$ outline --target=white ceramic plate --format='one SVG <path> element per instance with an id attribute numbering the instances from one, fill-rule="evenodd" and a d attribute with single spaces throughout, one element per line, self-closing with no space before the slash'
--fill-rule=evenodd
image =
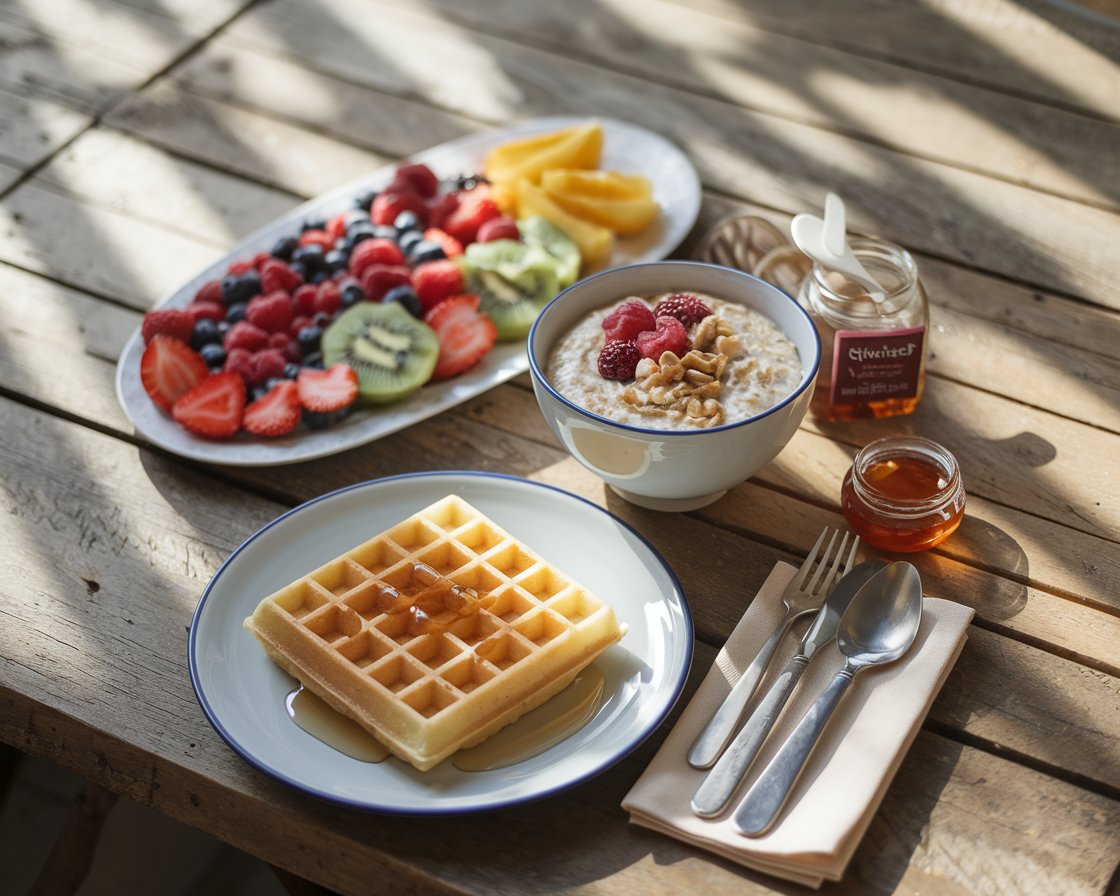
<path id="1" fill-rule="evenodd" d="M 308 794 L 361 809 L 410 814 L 451 814 L 497 808 L 542 797 L 593 777 L 629 753 L 661 724 L 682 691 L 693 652 L 693 626 L 686 599 L 671 569 L 639 534 L 604 510 L 567 492 L 521 479 L 484 473 L 442 472 L 381 479 L 349 487 L 303 504 L 261 529 L 228 558 L 203 593 L 189 635 L 189 671 L 201 705 L 219 734 L 254 767 Z M 353 759 L 304 732 L 288 716 L 284 700 L 294 681 L 269 660 L 242 622 L 264 596 L 450 493 L 459 495 L 552 563 L 609 602 L 629 631 L 595 661 L 606 681 L 604 705 L 585 726 L 541 754 L 506 768 L 477 772 L 460 771 L 450 760 L 423 774 L 395 757 L 376 764 Z"/>
<path id="2" fill-rule="evenodd" d="M 527 370 L 525 341 L 497 345 L 477 368 L 447 382 L 426 386 L 402 402 L 380 409 L 362 409 L 335 426 L 272 440 L 256 439 L 245 434 L 224 442 L 195 437 L 158 409 L 143 389 L 138 375 L 143 343 L 139 329 L 130 337 L 117 364 L 116 383 L 119 402 L 139 434 L 166 450 L 194 460 L 240 466 L 264 466 L 297 462 L 334 454 L 390 434 L 461 403 Z M 609 266 L 663 259 L 682 241 L 697 219 L 701 200 L 700 179 L 687 157 L 668 140 L 642 127 L 602 118 L 604 139 L 601 167 L 645 175 L 652 182 L 655 198 L 663 209 L 659 220 L 642 234 L 618 240 Z M 241 242 L 224 258 L 207 268 L 160 303 L 158 307 L 185 307 L 204 282 L 223 276 L 230 263 L 270 249 L 279 237 L 298 231 L 300 222 L 309 217 L 330 217 L 351 207 L 353 198 L 364 189 L 379 188 L 388 183 L 397 167 L 395 163 L 299 207 Z M 529 120 L 512 127 L 461 138 L 416 155 L 412 160 L 428 164 L 441 179 L 479 171 L 487 150 L 511 138 L 554 130 L 586 120 L 581 118 L 557 117 Z"/>

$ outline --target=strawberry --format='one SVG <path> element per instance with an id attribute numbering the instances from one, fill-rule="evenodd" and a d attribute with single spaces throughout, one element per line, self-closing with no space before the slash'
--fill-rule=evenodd
<path id="1" fill-rule="evenodd" d="M 246 317 L 248 322 L 269 333 L 281 331 L 285 331 L 290 325 L 294 315 L 293 300 L 286 292 L 277 291 L 255 297 L 247 304 Z"/>
<path id="2" fill-rule="evenodd" d="M 483 222 L 478 229 L 476 237 L 477 242 L 487 242 L 502 239 L 520 240 L 521 236 L 516 222 L 509 216 L 501 215 Z"/>
<path id="3" fill-rule="evenodd" d="M 148 344 L 142 355 L 140 366 L 140 377 L 144 389 L 156 404 L 169 412 L 177 400 L 208 375 L 209 369 L 202 357 L 185 343 L 175 338 L 164 335 L 155 335 Z"/>
<path id="4" fill-rule="evenodd" d="M 166 309 L 147 312 L 143 318 L 141 331 L 144 342 L 148 344 L 157 335 L 165 335 L 189 343 L 193 331 L 194 315 L 184 309 Z"/>
<path id="5" fill-rule="evenodd" d="M 460 206 L 460 195 L 458 191 L 452 191 L 441 195 L 433 200 L 429 208 L 429 222 L 432 227 L 442 228 L 447 218 Z"/>
<path id="6" fill-rule="evenodd" d="M 417 266 L 412 275 L 412 285 L 421 303 L 423 310 L 427 311 L 449 296 L 462 292 L 464 285 L 463 275 L 457 263 L 448 259 L 423 263 Z"/>
<path id="7" fill-rule="evenodd" d="M 420 195 L 426 198 L 434 197 L 439 187 L 438 179 L 428 166 L 420 163 L 408 163 L 400 165 L 396 170 L 395 180 L 405 182 L 412 185 L 413 189 Z"/>
<path id="8" fill-rule="evenodd" d="M 400 213 L 404 211 L 413 211 L 422 224 L 426 223 L 428 216 L 428 205 L 418 193 L 395 190 L 388 190 L 379 194 L 373 203 L 371 210 L 371 220 L 377 225 L 392 225 Z"/>
<path id="9" fill-rule="evenodd" d="M 337 363 L 324 370 L 308 367 L 301 368 L 297 378 L 299 401 L 303 408 L 316 413 L 329 413 L 341 410 L 351 404 L 357 396 L 358 388 L 357 375 L 349 364 Z"/>
<path id="10" fill-rule="evenodd" d="M 348 268 L 350 273 L 358 278 L 370 264 L 376 263 L 392 265 L 399 265 L 404 264 L 405 259 L 399 247 L 393 240 L 385 238 L 374 238 L 361 241 L 354 247 L 349 260 Z"/>
<path id="11" fill-rule="evenodd" d="M 302 281 L 298 273 L 294 271 L 282 260 L 270 257 L 263 262 L 260 269 L 261 285 L 262 292 L 266 294 L 278 291 L 291 293 L 299 287 Z"/>
<path id="12" fill-rule="evenodd" d="M 424 233 L 424 239 L 440 246 L 444 251 L 446 258 L 454 258 L 463 255 L 464 250 L 461 243 L 445 231 L 437 227 L 429 227 Z"/>
<path id="13" fill-rule="evenodd" d="M 240 430 L 245 407 L 246 389 L 244 380 L 236 372 L 223 372 L 209 375 L 176 401 L 172 409 L 175 420 L 188 430 L 196 434 L 212 438 L 230 438 Z"/>
<path id="14" fill-rule="evenodd" d="M 297 385 L 294 380 L 284 380 L 276 385 L 264 396 L 251 403 L 245 408 L 242 423 L 244 429 L 257 436 L 275 437 L 291 433 L 298 425 L 302 416 Z"/>
<path id="15" fill-rule="evenodd" d="M 440 347 L 438 360 L 432 379 L 444 379 L 460 374 L 478 363 L 491 349 L 497 337 L 496 327 L 491 319 L 478 311 L 479 297 L 473 294 L 462 294 L 445 299 L 425 314 L 424 321 L 436 332 Z"/>
<path id="16" fill-rule="evenodd" d="M 458 208 L 448 215 L 441 226 L 447 232 L 464 246 L 476 240 L 478 231 L 482 224 L 501 215 L 501 211 L 491 197 L 489 189 L 483 185 L 461 194 Z"/>
<path id="17" fill-rule="evenodd" d="M 325 253 L 332 248 L 334 241 L 330 234 L 324 230 L 318 229 L 312 229 L 302 232 L 298 239 L 298 246 L 319 245 Z"/>
<path id="18" fill-rule="evenodd" d="M 227 273 L 234 276 L 240 276 L 247 273 L 254 268 L 252 260 L 239 260 L 230 264 L 228 268 Z"/>

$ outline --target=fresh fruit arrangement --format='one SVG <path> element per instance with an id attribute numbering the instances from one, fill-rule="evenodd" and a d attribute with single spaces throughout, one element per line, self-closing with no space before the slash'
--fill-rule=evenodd
<path id="1" fill-rule="evenodd" d="M 598 265 L 610 258 L 616 235 L 627 236 L 642 232 L 656 221 L 661 211 L 648 180 L 639 175 L 599 170 L 603 139 L 602 129 L 598 122 L 592 121 L 553 132 L 506 142 L 496 147 L 486 156 L 484 174 L 494 187 L 494 200 L 510 215 L 523 217 L 536 216 L 548 221 L 572 239 L 577 246 L 584 265 Z"/>
<path id="2" fill-rule="evenodd" d="M 185 308 L 153 310 L 144 316 L 141 333 L 145 346 L 140 363 L 140 380 L 151 400 L 191 433 L 213 439 L 228 439 L 240 433 L 270 438 L 327 425 L 344 417 L 356 403 L 377 404 L 399 401 L 430 381 L 453 378 L 478 364 L 498 340 L 523 339 L 543 305 L 578 278 L 582 262 L 579 246 L 546 217 L 530 216 L 517 220 L 500 209 L 490 183 L 470 175 L 442 183 L 424 164 L 404 164 L 384 189 L 355 197 L 353 207 L 326 220 L 304 220 L 300 231 L 280 238 L 270 251 L 231 264 L 223 277 L 203 284 Z"/>

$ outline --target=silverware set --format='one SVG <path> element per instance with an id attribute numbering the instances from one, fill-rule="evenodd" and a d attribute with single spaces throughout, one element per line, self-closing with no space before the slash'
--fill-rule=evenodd
<path id="1" fill-rule="evenodd" d="M 857 673 L 868 666 L 890 663 L 904 655 L 913 642 L 920 624 L 922 592 L 917 570 L 909 563 L 871 560 L 853 566 L 859 542 L 857 535 L 848 546 L 848 533 L 833 532 L 822 554 L 821 548 L 830 532 L 826 527 L 782 595 L 783 616 L 764 645 L 691 746 L 687 759 L 693 767 L 710 770 L 692 799 L 691 808 L 699 817 L 710 818 L 722 814 L 751 768 L 807 666 L 834 639 L 846 663 L 812 705 L 747 791 L 732 816 L 734 828 L 746 836 L 760 836 L 772 828 L 832 715 Z M 780 644 L 795 620 L 811 613 L 816 613 L 796 652 L 759 701 L 745 722 L 739 726 Z"/>

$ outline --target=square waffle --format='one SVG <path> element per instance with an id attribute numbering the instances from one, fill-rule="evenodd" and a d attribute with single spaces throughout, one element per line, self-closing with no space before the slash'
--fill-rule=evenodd
<path id="1" fill-rule="evenodd" d="M 358 722 L 397 756 L 425 771 L 460 749 L 478 744 L 561 690 L 623 632 L 611 607 L 542 559 L 458 496 L 450 495 L 263 599 L 245 623 L 273 660 L 333 708 Z"/>

